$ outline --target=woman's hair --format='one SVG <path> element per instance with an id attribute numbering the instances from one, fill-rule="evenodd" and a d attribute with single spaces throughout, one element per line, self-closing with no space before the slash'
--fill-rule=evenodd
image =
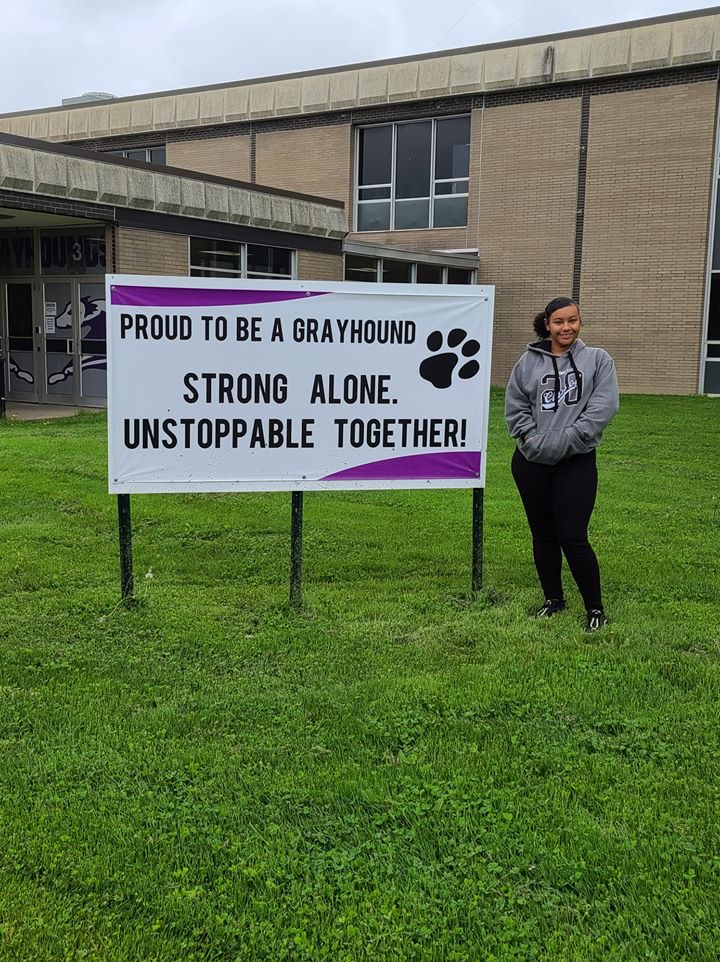
<path id="1" fill-rule="evenodd" d="M 533 327 L 535 332 L 539 338 L 545 338 L 548 334 L 546 322 L 555 311 L 573 305 L 579 309 L 577 302 L 571 298 L 561 296 L 555 298 L 549 302 L 543 311 L 536 314 L 533 320 Z"/>

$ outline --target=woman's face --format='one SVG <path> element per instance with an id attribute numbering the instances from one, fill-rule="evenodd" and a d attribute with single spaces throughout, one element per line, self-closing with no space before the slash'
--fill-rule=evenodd
<path id="1" fill-rule="evenodd" d="M 581 317 L 577 305 L 572 304 L 554 311 L 545 322 L 551 341 L 552 352 L 556 354 L 564 353 L 572 346 L 579 336 L 581 324 Z"/>

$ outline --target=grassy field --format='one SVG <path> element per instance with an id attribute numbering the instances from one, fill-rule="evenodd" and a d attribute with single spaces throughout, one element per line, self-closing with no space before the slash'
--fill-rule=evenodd
<path id="1" fill-rule="evenodd" d="M 485 520 L 485 591 L 470 597 L 470 493 L 449 491 L 310 494 L 305 497 L 305 607 L 298 615 L 288 609 L 289 494 L 133 497 L 135 570 L 141 604 L 132 611 L 119 606 L 116 501 L 106 493 L 105 415 L 84 414 L 63 421 L 0 423 L 0 956 L 3 962 L 175 962 L 417 960 L 472 962 L 547 960 L 718 960 L 720 953 L 720 400 L 627 397 L 600 450 L 601 490 L 592 526 L 612 627 L 587 637 L 578 592 L 568 583 L 569 611 L 541 624 L 527 614 L 539 602 L 524 516 L 509 473 L 510 450 L 497 393 L 493 398 Z"/>

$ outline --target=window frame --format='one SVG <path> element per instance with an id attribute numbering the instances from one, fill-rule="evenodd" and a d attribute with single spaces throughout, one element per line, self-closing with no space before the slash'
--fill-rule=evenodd
<path id="1" fill-rule="evenodd" d="M 375 233 L 426 230 L 452 230 L 467 227 L 467 213 L 463 224 L 438 227 L 434 225 L 436 200 L 447 198 L 466 198 L 469 204 L 470 170 L 470 158 L 468 157 L 468 177 L 444 178 L 436 178 L 437 125 L 447 119 L 467 118 L 469 129 L 468 143 L 470 144 L 472 131 L 472 113 L 461 113 L 430 117 L 414 118 L 410 120 L 385 122 L 358 125 L 355 132 L 353 206 L 353 231 L 359 233 Z M 397 132 L 399 127 L 411 124 L 427 123 L 431 121 L 430 156 L 430 187 L 428 196 L 415 198 L 403 197 L 398 199 L 396 195 L 397 187 Z M 392 131 L 391 144 L 391 183 L 375 184 L 360 184 L 360 147 L 363 130 L 380 127 L 390 127 Z M 428 200 L 429 209 L 428 225 L 424 227 L 396 227 L 396 204 Z M 383 205 L 390 205 L 390 219 L 388 228 L 372 229 L 358 227 L 360 206 Z M 437 184 L 464 182 L 468 185 L 466 191 L 458 193 L 437 193 Z M 389 196 L 384 198 L 360 199 L 360 192 L 366 190 L 384 190 L 389 188 Z"/>
<path id="2" fill-rule="evenodd" d="M 255 241 L 236 241 L 193 235 L 188 237 L 188 276 L 212 278 L 221 278 L 241 280 L 247 279 L 256 280 L 298 280 L 298 250 L 291 248 L 286 248 L 268 244 L 260 244 Z M 192 240 L 205 243 L 226 244 L 237 245 L 240 249 L 240 270 L 236 272 L 194 265 L 192 261 Z M 248 273 L 248 246 L 264 247 L 271 249 L 285 250 L 290 252 L 290 274 L 268 273 L 253 271 Z M 193 274 L 193 269 L 205 272 L 201 274 Z"/>
<path id="3" fill-rule="evenodd" d="M 466 271 L 468 276 L 467 282 L 451 286 L 464 286 L 477 283 L 477 271 L 474 269 L 449 265 L 437 264 L 423 260 L 421 255 L 415 260 L 408 260 L 410 275 L 408 282 L 393 282 L 400 283 L 417 284 L 417 266 L 430 266 L 439 268 L 442 273 L 437 285 L 448 285 L 453 283 L 449 280 L 449 271 L 454 270 Z M 373 280 L 355 280 L 354 283 L 383 283 L 384 269 L 384 261 L 399 262 L 398 258 L 389 253 L 387 257 L 367 254 L 359 254 L 351 252 L 352 257 L 361 257 L 369 261 L 375 261 L 375 276 Z M 347 281 L 346 270 L 346 260 L 348 253 L 346 252 L 343 257 L 343 280 Z"/>

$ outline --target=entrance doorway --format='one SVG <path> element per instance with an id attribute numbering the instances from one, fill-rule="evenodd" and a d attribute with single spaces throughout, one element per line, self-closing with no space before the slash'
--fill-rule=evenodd
<path id="1" fill-rule="evenodd" d="M 8 401 L 104 406 L 106 398 L 106 356 L 105 287 L 100 278 L 92 282 L 80 278 L 64 279 L 33 278 L 25 281 L 0 281 L 0 342 L 4 360 Z"/>

